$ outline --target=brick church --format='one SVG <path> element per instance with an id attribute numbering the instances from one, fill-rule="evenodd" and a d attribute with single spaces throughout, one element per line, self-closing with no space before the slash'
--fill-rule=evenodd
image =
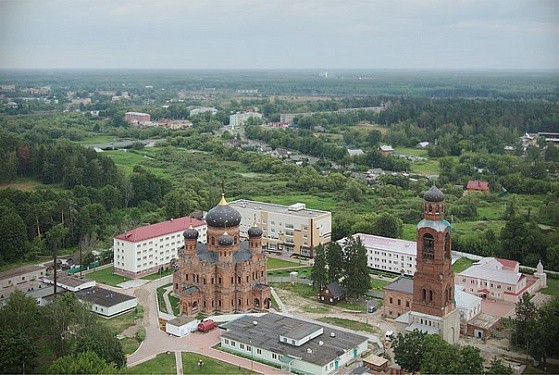
<path id="1" fill-rule="evenodd" d="M 221 202 L 206 214 L 207 230 L 207 238 L 206 245 L 198 241 L 199 232 L 191 227 L 184 232 L 185 246 L 179 252 L 177 266 L 173 278 L 173 291 L 180 299 L 180 311 L 186 315 L 245 312 L 255 311 L 260 312 L 271 307 L 271 290 L 267 283 L 266 255 L 262 250 L 262 228 L 254 226 L 248 230 L 248 240 L 241 240 L 239 225 L 241 221 L 241 214 L 228 204 L 222 194 Z"/>

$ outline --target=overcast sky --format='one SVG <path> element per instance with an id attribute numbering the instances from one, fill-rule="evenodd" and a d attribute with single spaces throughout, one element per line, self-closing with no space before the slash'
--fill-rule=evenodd
<path id="1" fill-rule="evenodd" d="M 24 0 L 10 1 L 0 0 L 0 68 L 164 68 L 197 69 L 201 68 L 256 69 L 372 69 L 385 68 L 402 69 L 559 69 L 559 1 L 555 0 Z"/>

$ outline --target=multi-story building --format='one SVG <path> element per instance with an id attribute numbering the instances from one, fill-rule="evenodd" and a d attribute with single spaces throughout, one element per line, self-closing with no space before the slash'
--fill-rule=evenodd
<path id="1" fill-rule="evenodd" d="M 151 121 L 151 115 L 146 113 L 134 112 L 127 112 L 126 111 L 124 120 L 128 123 L 131 124 L 140 124 Z"/>
<path id="2" fill-rule="evenodd" d="M 229 120 L 229 125 L 233 128 L 237 126 L 242 126 L 249 118 L 254 117 L 259 118 L 257 119 L 262 119 L 263 115 L 257 112 L 241 112 L 234 114 L 230 115 Z"/>
<path id="3" fill-rule="evenodd" d="M 0 273 L 0 305 L 8 298 L 10 294 L 16 290 L 19 290 L 25 293 L 36 289 L 40 288 L 43 279 L 46 275 L 46 267 L 33 265 L 30 265 L 6 271 Z"/>
<path id="4" fill-rule="evenodd" d="M 255 223 L 263 229 L 262 246 L 269 251 L 291 253 L 309 257 L 313 257 L 313 249 L 320 244 L 328 244 L 331 240 L 332 221 L 331 212 L 309 209 L 302 203 L 298 203 L 288 206 L 240 199 L 229 204 L 240 213 L 243 219 L 240 226 L 241 236 L 246 237 L 249 228 Z"/>
<path id="5" fill-rule="evenodd" d="M 216 108 L 212 107 L 198 107 L 200 108 L 195 108 L 191 110 L 190 109 L 189 116 L 192 117 L 200 114 L 207 113 L 211 113 L 211 115 L 213 115 L 217 114 L 218 110 Z"/>
<path id="6" fill-rule="evenodd" d="M 456 283 L 464 287 L 466 292 L 485 298 L 507 301 L 516 303 L 525 291 L 532 294 L 547 286 L 546 278 L 541 261 L 538 265 L 537 272 L 532 275 L 526 275 L 521 273 L 519 269 L 519 263 L 516 261 L 498 258 L 487 257 L 480 260 L 456 276 Z"/>
<path id="7" fill-rule="evenodd" d="M 189 217 L 176 218 L 163 222 L 137 228 L 115 236 L 113 240 L 114 256 L 114 273 L 125 276 L 132 277 L 140 277 L 157 272 L 162 268 L 166 268 L 170 266 L 172 261 L 176 260 L 178 251 L 184 247 L 183 231 L 191 227 L 203 234 L 202 239 L 204 242 L 207 227 L 205 222 Z"/>
<path id="8" fill-rule="evenodd" d="M 365 247 L 367 251 L 367 266 L 370 268 L 412 276 L 416 270 L 416 260 L 417 246 L 416 242 L 379 236 L 360 233 L 352 235 L 355 239 L 359 237 L 362 243 Z M 347 240 L 345 238 L 337 241 L 343 248 Z"/>

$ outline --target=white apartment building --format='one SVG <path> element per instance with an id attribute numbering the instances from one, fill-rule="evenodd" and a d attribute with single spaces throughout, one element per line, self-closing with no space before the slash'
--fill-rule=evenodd
<path id="1" fill-rule="evenodd" d="M 241 236 L 247 237 L 247 230 L 255 224 L 263 229 L 262 246 L 269 251 L 293 253 L 309 257 L 313 256 L 313 249 L 320 244 L 326 244 L 331 241 L 332 221 L 331 212 L 311 209 L 307 209 L 305 203 L 298 203 L 288 206 L 241 199 L 228 204 L 236 209 L 242 216 L 240 227 Z"/>
<path id="2" fill-rule="evenodd" d="M 416 270 L 416 257 L 417 249 L 416 242 L 361 233 L 353 234 L 354 238 L 360 238 L 367 251 L 367 265 L 369 268 L 381 270 L 389 272 L 400 273 L 410 276 L 413 276 Z M 347 238 L 336 241 L 344 248 Z"/>
<path id="3" fill-rule="evenodd" d="M 188 217 L 177 218 L 163 222 L 137 228 L 113 237 L 114 261 L 114 273 L 121 275 L 136 278 L 157 272 L 162 268 L 169 267 L 172 260 L 177 259 L 178 250 L 184 246 L 183 232 L 191 226 L 199 232 L 199 241 L 205 243 L 207 227 L 206 222 Z"/>
<path id="4" fill-rule="evenodd" d="M 191 110 L 190 109 L 189 116 L 192 117 L 201 114 L 210 112 L 212 116 L 213 115 L 217 114 L 218 110 L 216 108 L 212 107 L 199 107 Z"/>
<path id="5" fill-rule="evenodd" d="M 237 126 L 242 126 L 246 121 L 247 120 L 252 117 L 256 117 L 260 119 L 262 119 L 263 115 L 257 112 L 240 112 L 235 114 L 230 115 L 229 120 L 229 125 L 233 128 Z"/>

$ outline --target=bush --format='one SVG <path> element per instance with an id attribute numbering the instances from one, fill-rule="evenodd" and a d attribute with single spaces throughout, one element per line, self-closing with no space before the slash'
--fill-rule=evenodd
<path id="1" fill-rule="evenodd" d="M 140 327 L 137 332 L 136 335 L 136 337 L 137 341 L 141 343 L 141 342 L 145 340 L 146 335 L 146 331 L 144 327 Z"/>

